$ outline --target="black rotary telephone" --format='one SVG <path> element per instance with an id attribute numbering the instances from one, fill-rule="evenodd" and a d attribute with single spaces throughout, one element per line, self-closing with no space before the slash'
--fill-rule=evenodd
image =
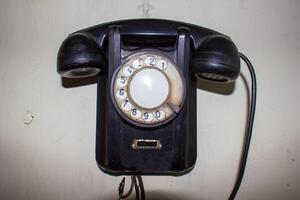
<path id="1" fill-rule="evenodd" d="M 58 53 L 57 64 L 58 73 L 63 77 L 74 78 L 97 76 L 98 93 L 97 98 L 96 158 L 98 165 L 104 172 L 115 175 L 182 175 L 193 169 L 196 159 L 197 136 L 196 117 L 196 81 L 197 77 L 219 82 L 227 82 L 234 81 L 240 73 L 240 55 L 236 47 L 230 38 L 218 32 L 194 25 L 175 21 L 152 19 L 139 19 L 110 22 L 78 31 L 69 35 L 62 44 Z"/>

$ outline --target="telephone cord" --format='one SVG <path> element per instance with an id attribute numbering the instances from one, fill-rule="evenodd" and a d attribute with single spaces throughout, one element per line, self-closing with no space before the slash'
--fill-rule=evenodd
<path id="1" fill-rule="evenodd" d="M 240 165 L 237 178 L 233 189 L 229 197 L 229 200 L 234 200 L 241 184 L 245 170 L 247 161 L 248 154 L 250 146 L 252 134 L 254 120 L 255 114 L 256 105 L 257 87 L 257 82 L 254 68 L 249 59 L 242 53 L 240 53 L 240 57 L 246 64 L 250 73 L 251 79 L 251 94 L 250 101 L 249 114 L 247 119 L 248 121 L 246 129 L 246 137 L 244 143 Z"/>

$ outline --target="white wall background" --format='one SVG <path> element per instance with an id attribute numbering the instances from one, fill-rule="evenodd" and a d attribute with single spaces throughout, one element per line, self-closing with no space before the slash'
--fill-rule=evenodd
<path id="1" fill-rule="evenodd" d="M 129 18 L 138 18 L 143 16 L 138 6 L 142 4 L 143 0 L 23 0 L 0 0 L 0 168 L 0 199 L 60 200 L 77 199 L 92 200 L 117 199 L 117 187 L 122 177 L 112 177 L 101 172 L 97 167 L 94 157 L 96 113 L 96 85 L 66 89 L 62 87 L 60 78 L 56 71 L 56 55 L 62 40 L 71 32 L 108 21 Z M 230 36 L 239 48 L 251 58 L 256 69 L 258 81 L 258 101 L 254 133 L 244 180 L 236 199 L 279 200 L 283 199 L 300 200 L 300 132 L 299 113 L 300 92 L 299 88 L 300 60 L 300 0 L 229 0 L 225 1 L 209 0 L 148 0 L 151 7 L 149 17 L 172 19 L 193 23 L 216 30 Z M 244 82 L 239 77 L 232 95 L 224 95 L 198 90 L 198 158 L 195 169 L 190 173 L 181 177 L 145 177 L 145 186 L 149 199 L 194 199 L 215 200 L 226 199 L 231 191 L 236 175 L 241 148 L 244 128 L 247 97 Z M 35 116 L 31 124 L 24 124 L 23 118 L 28 114 Z M 248 78 L 247 71 L 243 65 L 242 73 Z"/>

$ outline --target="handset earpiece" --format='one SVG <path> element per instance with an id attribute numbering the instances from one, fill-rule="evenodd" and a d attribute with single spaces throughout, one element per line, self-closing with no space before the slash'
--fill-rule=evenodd
<path id="1" fill-rule="evenodd" d="M 87 33 L 73 33 L 64 40 L 59 50 L 57 58 L 57 72 L 62 76 L 68 78 L 78 78 L 94 76 L 98 74 L 101 71 L 105 70 L 106 66 L 106 60 L 104 52 L 98 44 L 95 38 L 91 34 Z"/>
<path id="2" fill-rule="evenodd" d="M 238 77 L 240 70 L 240 64 L 239 53 L 236 47 L 229 37 L 222 35 L 212 35 L 205 39 L 204 41 L 200 46 L 193 54 L 191 58 L 191 66 L 193 72 L 197 77 L 219 82 L 229 82 L 234 80 Z"/>

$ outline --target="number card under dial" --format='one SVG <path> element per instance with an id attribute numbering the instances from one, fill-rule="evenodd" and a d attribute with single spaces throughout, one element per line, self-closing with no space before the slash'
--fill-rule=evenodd
<path id="1" fill-rule="evenodd" d="M 184 100 L 185 90 L 185 84 L 181 74 L 178 70 L 173 61 L 166 56 L 156 52 L 144 51 L 131 55 L 118 69 L 112 81 L 112 98 L 116 108 L 126 120 L 136 125 L 154 127 L 166 123 L 173 118 L 174 118 L 181 108 Z"/>

